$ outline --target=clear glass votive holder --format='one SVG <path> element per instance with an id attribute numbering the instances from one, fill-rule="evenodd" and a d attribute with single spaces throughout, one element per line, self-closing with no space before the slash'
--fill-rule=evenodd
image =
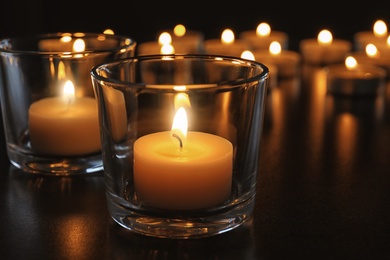
<path id="1" fill-rule="evenodd" d="M 252 218 L 259 168 L 259 153 L 269 75 L 269 69 L 261 63 L 232 57 L 196 54 L 188 55 L 158 55 L 140 56 L 95 66 L 90 72 L 99 107 L 102 149 L 108 208 L 111 217 L 122 227 L 144 235 L 164 238 L 181 239 L 205 237 L 222 233 L 237 227 Z"/>
<path id="2" fill-rule="evenodd" d="M 122 36 L 93 33 L 54 33 L 13 38 L 0 39 L 0 88 L 3 123 L 6 141 L 7 152 L 10 162 L 18 168 L 30 173 L 48 175 L 65 176 L 95 173 L 103 169 L 98 118 L 97 105 L 91 80 L 90 71 L 94 65 L 112 60 L 134 56 L 136 41 L 126 36 Z"/>

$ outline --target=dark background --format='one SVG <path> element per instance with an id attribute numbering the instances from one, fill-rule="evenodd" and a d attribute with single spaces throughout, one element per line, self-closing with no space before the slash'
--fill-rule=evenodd
<path id="1" fill-rule="evenodd" d="M 219 38 L 222 30 L 228 27 L 234 30 L 237 38 L 240 32 L 247 30 L 254 30 L 260 22 L 268 22 L 273 30 L 286 32 L 290 39 L 289 49 L 298 50 L 298 44 L 301 39 L 316 37 L 319 31 L 325 27 L 332 31 L 334 38 L 343 38 L 352 41 L 354 33 L 365 30 L 371 30 L 373 24 L 378 18 L 390 23 L 390 1 L 369 1 L 365 2 L 353 1 L 349 2 L 333 1 L 268 1 L 252 0 L 214 1 L 210 0 L 186 1 L 168 1 L 124 0 L 92 1 L 74 0 L 60 1 L 38 0 L 23 0 L 19 1 L 2 1 L 0 20 L 0 37 L 17 36 L 34 33 L 87 31 L 94 32 L 101 32 L 107 28 L 113 29 L 116 34 L 122 34 L 130 36 L 140 43 L 145 41 L 154 40 L 160 30 L 169 29 L 180 22 L 189 29 L 202 31 L 206 38 Z"/>

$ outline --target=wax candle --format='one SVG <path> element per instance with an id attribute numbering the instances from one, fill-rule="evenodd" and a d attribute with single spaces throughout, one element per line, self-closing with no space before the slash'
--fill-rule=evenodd
<path id="1" fill-rule="evenodd" d="M 267 66 L 277 66 L 278 78 L 289 78 L 298 76 L 300 71 L 300 66 L 301 58 L 299 53 L 292 51 L 286 50 L 282 50 L 281 45 L 277 42 L 272 42 L 269 47 L 269 50 L 261 50 L 253 51 L 253 53 L 255 60 L 263 63 Z"/>
<path id="2" fill-rule="evenodd" d="M 218 205 L 228 200 L 231 192 L 233 164 L 233 146 L 227 139 L 218 136 L 201 132 L 182 130 L 178 131 L 174 125 L 178 115 L 183 115 L 184 108 L 179 108 L 171 131 L 166 131 L 149 134 L 141 137 L 134 142 L 134 183 L 137 196 L 140 202 L 156 208 L 175 210 L 190 210 L 206 208 Z"/>
<path id="3" fill-rule="evenodd" d="M 243 51 L 250 50 L 249 45 L 244 41 L 239 39 L 235 39 L 235 33 L 230 29 L 225 29 L 222 33 L 220 39 L 209 39 L 204 41 L 204 47 L 205 53 L 215 55 L 222 55 L 229 56 L 240 57 Z"/>
<path id="4" fill-rule="evenodd" d="M 345 60 L 345 64 L 337 64 L 324 67 L 324 69 L 327 75 L 327 89 L 330 94 L 357 96 L 361 95 L 374 96 L 383 93 L 385 84 L 386 72 L 384 69 L 377 66 L 362 64 L 358 64 L 355 58 L 348 56 Z"/>
<path id="5" fill-rule="evenodd" d="M 245 31 L 239 34 L 239 39 L 241 39 L 248 43 L 250 49 L 254 51 L 261 49 L 268 49 L 271 42 L 278 41 L 281 45 L 282 49 L 288 49 L 288 42 L 289 38 L 287 34 L 283 32 L 277 31 L 272 30 L 270 24 L 263 22 L 258 24 L 256 30 Z"/>
<path id="6" fill-rule="evenodd" d="M 347 54 L 352 48 L 352 43 L 346 40 L 338 39 L 334 39 L 332 34 L 329 30 L 325 29 L 321 30 L 316 39 L 305 39 L 300 42 L 299 46 L 302 57 L 303 62 L 307 64 L 316 65 L 326 65 L 334 63 L 342 63 L 344 60 Z"/>
<path id="7" fill-rule="evenodd" d="M 374 44 L 368 44 L 365 49 L 365 51 L 358 51 L 350 53 L 350 55 L 354 57 L 359 64 L 368 64 L 377 66 L 381 67 L 385 69 L 387 73 L 387 76 L 390 76 L 390 57 L 389 53 L 385 53 L 385 54 L 381 53 Z"/>
<path id="8" fill-rule="evenodd" d="M 378 48 L 382 49 L 387 49 L 388 47 L 388 42 L 387 44 L 388 36 L 388 32 L 387 25 L 385 21 L 378 19 L 380 20 L 376 20 L 373 26 L 371 31 L 363 31 L 355 33 L 354 38 L 355 50 L 360 51 L 364 50 L 367 45 L 369 44 L 373 44 Z"/>
<path id="9" fill-rule="evenodd" d="M 97 106 L 96 99 L 89 97 L 74 98 L 74 94 L 72 91 L 64 97 L 51 97 L 42 99 L 32 103 L 29 109 L 29 134 L 32 149 L 41 154 L 57 156 L 71 156 L 95 153 L 101 150 Z M 69 89 L 74 89 L 73 84 Z"/>

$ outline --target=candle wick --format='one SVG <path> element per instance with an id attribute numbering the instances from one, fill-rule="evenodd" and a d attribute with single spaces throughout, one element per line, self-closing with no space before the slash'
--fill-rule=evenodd
<path id="1" fill-rule="evenodd" d="M 171 135 L 172 137 L 177 139 L 179 141 L 180 149 L 184 148 L 183 147 L 183 144 L 181 139 L 177 134 L 173 133 Z"/>

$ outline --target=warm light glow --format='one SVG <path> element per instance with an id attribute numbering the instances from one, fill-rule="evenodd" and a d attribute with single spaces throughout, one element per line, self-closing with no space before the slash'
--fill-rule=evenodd
<path id="1" fill-rule="evenodd" d="M 228 44 L 232 44 L 234 42 L 235 38 L 234 32 L 230 29 L 226 29 L 222 32 L 221 39 L 222 43 Z"/>
<path id="2" fill-rule="evenodd" d="M 181 107 L 188 108 L 192 107 L 191 106 L 190 102 L 189 97 L 186 93 L 179 93 L 175 95 L 174 104 L 175 109 L 177 109 Z M 185 86 L 181 86 L 184 87 L 185 89 Z"/>
<path id="3" fill-rule="evenodd" d="M 269 52 L 274 55 L 279 55 L 281 52 L 281 48 L 282 50 L 280 43 L 278 41 L 275 41 L 271 42 L 271 43 L 269 47 Z"/>
<path id="4" fill-rule="evenodd" d="M 188 88 L 184 85 L 179 85 L 181 86 L 173 86 L 173 89 L 176 91 L 183 91 L 187 89 Z"/>
<path id="5" fill-rule="evenodd" d="M 387 31 L 388 32 L 386 23 L 382 20 L 378 20 L 374 23 L 373 28 L 373 33 L 378 37 L 382 37 L 387 35 Z"/>
<path id="6" fill-rule="evenodd" d="M 175 51 L 174 47 L 170 44 L 165 44 L 161 46 L 160 51 L 161 54 L 174 54 L 175 52 Z"/>
<path id="7" fill-rule="evenodd" d="M 167 32 L 164 32 L 160 34 L 158 41 L 160 45 L 164 45 L 173 43 L 172 42 L 172 38 L 171 35 Z"/>
<path id="8" fill-rule="evenodd" d="M 61 37 L 60 41 L 66 43 L 66 42 L 70 42 L 72 39 L 72 37 L 68 35 L 64 35 L 66 36 Z"/>
<path id="9" fill-rule="evenodd" d="M 103 34 L 112 35 L 114 35 L 114 31 L 111 29 L 105 29 L 103 32 Z"/>
<path id="10" fill-rule="evenodd" d="M 351 56 L 348 56 L 345 60 L 345 64 L 346 68 L 351 70 L 357 67 L 357 62 L 355 58 Z"/>
<path id="11" fill-rule="evenodd" d="M 318 35 L 317 39 L 319 43 L 326 45 L 328 45 L 332 43 L 333 39 L 332 33 L 328 30 L 325 29 L 321 31 L 320 32 Z"/>
<path id="12" fill-rule="evenodd" d="M 375 45 L 370 43 L 371 44 L 367 44 L 365 49 L 367 56 L 372 57 L 379 57 L 379 52 L 376 46 Z"/>
<path id="13" fill-rule="evenodd" d="M 271 32 L 271 28 L 268 23 L 262 22 L 264 23 L 261 23 L 257 26 L 256 31 L 256 35 L 261 37 L 265 37 L 270 35 Z"/>
<path id="14" fill-rule="evenodd" d="M 73 51 L 77 52 L 81 52 L 85 51 L 85 43 L 83 39 L 76 39 L 73 44 Z"/>
<path id="15" fill-rule="evenodd" d="M 173 31 L 175 36 L 181 37 L 185 35 L 186 31 L 186 29 L 184 25 L 180 24 L 179 24 L 175 26 Z"/>
<path id="16" fill-rule="evenodd" d="M 250 51 L 248 50 L 246 50 L 242 52 L 241 57 L 241 58 L 251 60 L 255 60 L 254 54 Z"/>
<path id="17" fill-rule="evenodd" d="M 171 131 L 172 136 L 172 140 L 176 143 L 177 143 L 178 147 L 185 147 L 186 135 L 187 135 L 188 127 L 188 123 L 186 111 L 184 107 L 180 107 L 177 111 L 174 118 Z"/>
<path id="18" fill-rule="evenodd" d="M 68 104 L 73 102 L 73 101 L 75 97 L 75 89 L 73 84 L 72 81 L 68 80 L 67 80 L 64 85 L 63 92 L 63 96 L 65 100 Z"/>

